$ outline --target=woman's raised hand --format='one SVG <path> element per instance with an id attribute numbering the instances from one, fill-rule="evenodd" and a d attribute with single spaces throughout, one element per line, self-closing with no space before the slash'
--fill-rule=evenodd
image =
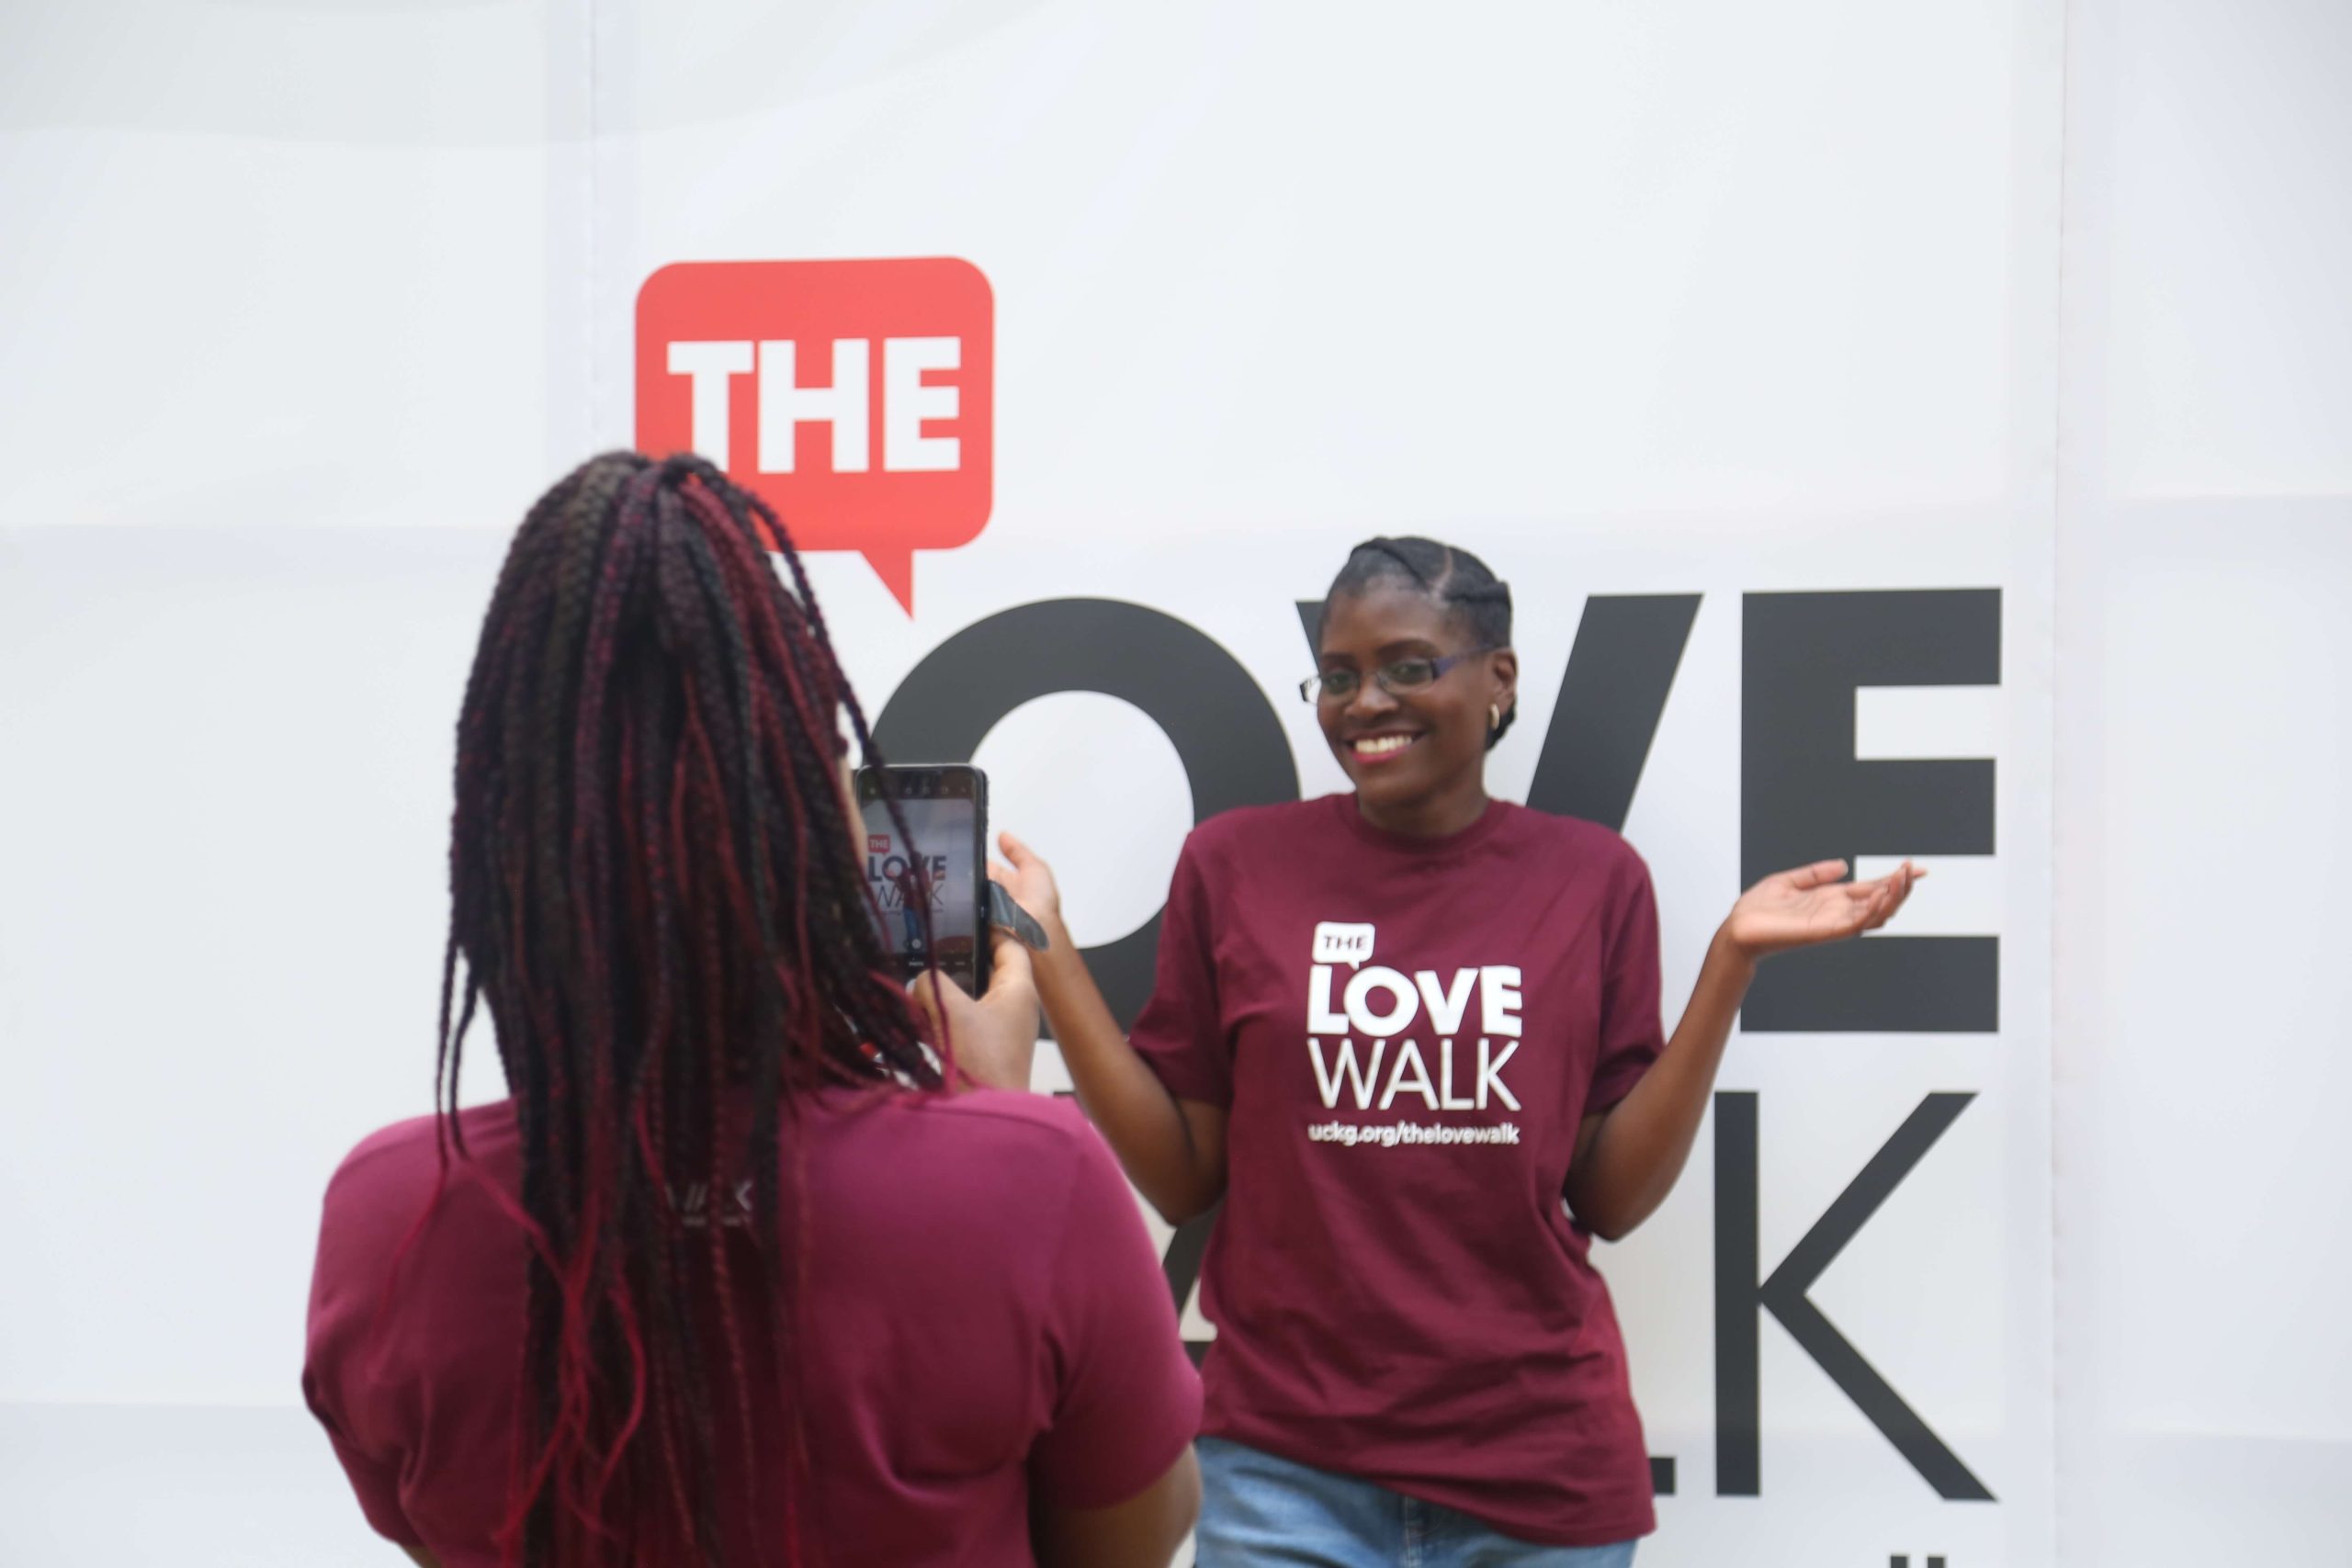
<path id="1" fill-rule="evenodd" d="M 1010 832 L 1001 832 L 997 840 L 1004 860 L 991 862 L 989 869 L 992 879 L 1004 886 L 1008 894 L 1046 929 L 1050 938 L 1057 943 L 1068 941 L 1059 904 L 1059 893 L 1052 870 L 1046 863 Z"/>
<path id="2" fill-rule="evenodd" d="M 1741 954 L 1752 960 L 1785 950 L 1844 939 L 1883 926 L 1902 907 L 1917 879 L 1927 874 L 1907 861 L 1893 874 L 1867 882 L 1846 882 L 1847 863 L 1841 860 L 1828 860 L 1767 876 L 1739 897 L 1724 926 L 1724 936 Z"/>

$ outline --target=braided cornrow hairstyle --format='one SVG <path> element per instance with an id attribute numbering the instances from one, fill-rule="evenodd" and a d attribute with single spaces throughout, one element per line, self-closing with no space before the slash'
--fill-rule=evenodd
<path id="1" fill-rule="evenodd" d="M 517 1114 L 523 1157 L 519 1221 L 530 1250 L 512 1506 L 499 1545 L 510 1565 L 720 1564 L 744 1555 L 800 1565 L 819 1549 L 808 1514 L 811 1465 L 792 1377 L 802 1361 L 808 1194 L 797 1118 L 809 1092 L 828 1083 L 938 1090 L 954 1064 L 927 1053 L 872 920 L 840 777 L 839 715 L 845 709 L 869 761 L 879 761 L 783 524 L 701 458 L 616 452 L 588 461 L 535 504 L 514 538 L 488 610 L 458 723 L 451 857 L 452 918 L 444 966 L 436 1094 L 446 1160 L 467 1156 L 456 1114 L 465 1035 L 486 1003 Z M 762 1451 L 754 1403 L 781 1400 L 783 1452 Z M 753 1365 L 773 1367 L 773 1393 L 757 1386 Z M 789 563 L 793 588 L 780 581 L 768 552 Z M 743 1321 L 743 1300 L 764 1301 L 760 1321 Z"/>
<path id="2" fill-rule="evenodd" d="M 1512 615 L 1510 591 L 1478 557 L 1464 549 L 1419 536 L 1388 537 L 1371 538 L 1355 546 L 1327 592 L 1325 605 L 1342 594 L 1358 593 L 1375 582 L 1400 581 L 1418 587 L 1453 615 L 1476 649 L 1497 649 L 1510 648 Z M 1490 751 L 1516 721 L 1516 703 L 1489 729 L 1486 746 Z"/>

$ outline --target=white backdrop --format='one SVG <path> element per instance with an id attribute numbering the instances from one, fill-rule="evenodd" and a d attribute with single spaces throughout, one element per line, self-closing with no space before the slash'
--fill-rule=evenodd
<path id="1" fill-rule="evenodd" d="M 993 288 L 993 510 L 977 541 L 916 558 L 911 615 L 854 554 L 811 569 L 871 711 L 948 637 L 1006 609 L 1070 597 L 1130 601 L 1205 633 L 1272 705 L 1306 794 L 1340 784 L 1291 684 L 1306 664 L 1295 613 L 1365 534 L 1431 532 L 1479 549 L 1518 592 L 1525 718 L 1494 760 L 1498 791 L 1526 799 L 1589 594 L 1701 596 L 1624 826 L 1658 878 L 1673 1006 L 1758 836 L 1741 728 L 1788 669 L 1759 593 L 1996 591 L 1997 669 L 1953 686 L 1861 681 L 1853 756 L 1992 760 L 1989 852 L 1933 854 L 1909 933 L 1998 938 L 1997 1027 L 1747 1030 L 1722 1080 L 1756 1129 L 1753 1188 L 1716 1166 L 1717 1126 L 1666 1210 L 1602 1261 L 1620 1294 L 1654 1454 L 1675 1462 L 1649 1562 L 1981 1567 L 2328 1561 L 2342 1550 L 2352 1369 L 2340 1345 L 2352 1160 L 2326 1136 L 2347 1079 L 2332 958 L 2352 588 L 2351 17 L 2325 0 L 1532 7 L 938 6 L 112 5 L 0 20 L 0 1562 L 382 1562 L 295 1394 L 316 1194 L 350 1141 L 426 1103 L 452 716 L 505 528 L 561 468 L 634 434 L 639 288 L 673 262 L 958 256 Z M 1151 918 L 1193 805 L 1185 763 L 1148 718 L 1108 695 L 1068 693 L 1017 708 L 981 744 L 999 817 L 1057 859 L 1081 940 L 1110 941 Z M 1725 1193 L 1754 1192 L 1757 1262 L 1770 1273 L 1917 1108 L 1973 1095 L 1807 1294 L 1992 1499 L 1942 1497 L 1794 1337 L 1720 1276 Z M 1720 1462 L 1719 1336 L 1756 1319 L 1756 1495 Z"/>

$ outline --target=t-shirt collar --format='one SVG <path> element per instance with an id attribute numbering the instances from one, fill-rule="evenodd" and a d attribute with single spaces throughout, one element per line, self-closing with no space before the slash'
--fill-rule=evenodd
<path id="1" fill-rule="evenodd" d="M 1363 819 L 1353 793 L 1342 793 L 1325 797 L 1347 829 L 1364 841 L 1381 850 L 1422 858 L 1442 858 L 1465 852 L 1496 832 L 1512 808 L 1508 802 L 1491 797 L 1479 818 L 1467 827 L 1451 834 L 1434 837 L 1403 834 L 1378 828 Z"/>

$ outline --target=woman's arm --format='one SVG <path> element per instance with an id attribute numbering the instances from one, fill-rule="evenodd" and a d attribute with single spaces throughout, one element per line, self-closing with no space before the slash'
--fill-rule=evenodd
<path id="1" fill-rule="evenodd" d="M 1604 1239 L 1618 1240 L 1648 1217 L 1667 1197 L 1684 1168 L 1712 1092 L 1729 1032 L 1760 959 L 1772 953 L 1850 937 L 1883 925 L 1900 908 L 1922 872 L 1907 863 L 1891 875 L 1867 883 L 1844 883 L 1845 862 L 1828 861 L 1766 878 L 1742 897 L 1713 941 L 1686 1010 L 1661 1055 L 1629 1093 L 1610 1110 L 1584 1118 L 1565 1194 L 1578 1221 Z"/>
<path id="2" fill-rule="evenodd" d="M 1197 1518 L 1202 1486 L 1193 1450 L 1187 1445 L 1159 1481 L 1133 1498 L 1098 1509 L 1070 1509 L 1040 1501 L 1032 1510 L 1033 1548 L 1041 1568 L 1166 1568 Z"/>
<path id="3" fill-rule="evenodd" d="M 999 843 L 1010 863 L 992 867 L 998 880 L 1046 930 L 1050 945 L 1032 960 L 1036 988 L 1055 1039 L 1067 1063 L 1082 1108 L 1104 1135 L 1134 1184 L 1170 1224 L 1179 1224 L 1213 1206 L 1226 1189 L 1226 1112 L 1223 1108 L 1174 1096 L 1131 1045 L 1112 1014 L 1063 923 L 1057 887 L 1048 865 L 1011 834 L 1002 834 Z"/>

